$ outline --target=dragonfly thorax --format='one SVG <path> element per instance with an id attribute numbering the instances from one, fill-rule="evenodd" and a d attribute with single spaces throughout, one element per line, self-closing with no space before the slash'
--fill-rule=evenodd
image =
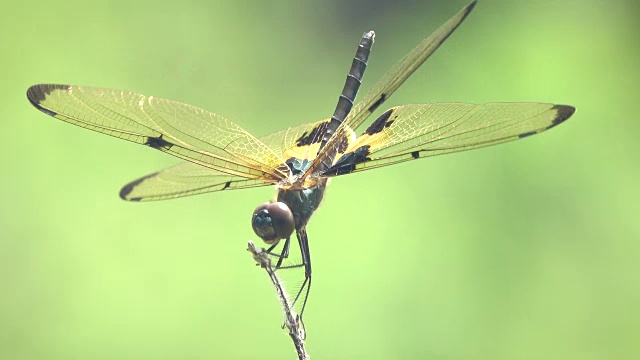
<path id="1" fill-rule="evenodd" d="M 289 168 L 291 172 L 294 176 L 298 176 L 304 173 L 312 164 L 312 162 L 307 159 L 303 159 L 293 158 L 293 157 L 285 161 L 285 163 Z"/>
<path id="2" fill-rule="evenodd" d="M 327 182 L 327 178 L 313 178 L 314 184 L 312 187 L 299 189 L 278 189 L 277 200 L 278 201 L 286 204 L 293 214 L 296 229 L 299 229 L 305 226 L 313 213 L 319 206 L 322 200 Z"/>
<path id="3" fill-rule="evenodd" d="M 288 166 L 290 174 L 288 178 L 281 181 L 276 185 L 276 187 L 279 193 L 283 191 L 292 191 L 296 190 L 301 191 L 321 186 L 326 186 L 329 180 L 328 178 L 314 174 L 305 177 L 305 173 L 312 166 L 312 161 L 302 158 L 303 159 L 292 157 L 284 162 Z"/>

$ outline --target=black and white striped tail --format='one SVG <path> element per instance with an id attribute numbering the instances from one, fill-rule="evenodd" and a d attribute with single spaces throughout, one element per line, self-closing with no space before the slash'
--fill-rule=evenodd
<path id="1" fill-rule="evenodd" d="M 319 151 L 323 148 L 336 130 L 345 119 L 351 110 L 356 96 L 362 81 L 371 49 L 375 36 L 374 31 L 369 31 L 363 35 L 355 55 L 341 95 L 340 96 L 335 111 L 327 128 L 323 136 L 321 145 Z"/>

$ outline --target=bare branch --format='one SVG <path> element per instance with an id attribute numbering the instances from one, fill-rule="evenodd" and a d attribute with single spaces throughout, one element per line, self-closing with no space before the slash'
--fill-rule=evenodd
<path id="1" fill-rule="evenodd" d="M 305 331 L 301 323 L 298 315 L 294 311 L 292 305 L 288 300 L 288 296 L 280 280 L 277 276 L 268 253 L 262 248 L 258 248 L 252 241 L 248 241 L 248 250 L 252 255 L 254 259 L 267 273 L 275 289 L 282 306 L 285 317 L 285 325 L 289 331 L 289 334 L 293 342 L 297 352 L 299 360 L 308 360 L 309 358 L 304 345 Z"/>

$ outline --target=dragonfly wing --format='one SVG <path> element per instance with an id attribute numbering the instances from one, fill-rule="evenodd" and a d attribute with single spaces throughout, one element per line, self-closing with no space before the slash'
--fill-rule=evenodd
<path id="1" fill-rule="evenodd" d="M 325 119 L 312 123 L 304 124 L 286 129 L 260 138 L 260 141 L 266 145 L 276 153 L 281 154 L 281 158 L 286 161 L 292 158 L 303 160 L 313 160 L 318 152 L 324 133 L 332 119 Z M 347 136 L 350 141 L 355 140 L 355 133 L 349 128 L 347 128 Z"/>
<path id="2" fill-rule="evenodd" d="M 133 181 L 123 187 L 120 193 L 120 197 L 125 200 L 136 201 L 148 201 L 169 199 L 209 192 L 270 185 L 269 183 L 259 180 L 249 179 L 225 173 L 189 162 L 184 162 Z M 299 125 L 261 137 L 259 140 L 277 154 L 282 154 L 281 158 L 287 160 L 293 158 L 301 160 L 311 160 L 317 153 L 321 140 L 321 136 L 331 120 L 326 119 L 317 122 Z M 355 141 L 355 132 L 351 138 Z"/>
<path id="3" fill-rule="evenodd" d="M 499 103 L 477 104 L 453 103 L 435 103 L 433 104 L 414 104 L 395 107 L 388 110 L 372 123 L 341 157 L 322 175 L 329 176 L 341 175 L 425 157 L 468 150 L 515 140 L 537 134 L 558 125 L 570 117 L 576 111 L 572 106 L 543 103 Z"/>
<path id="4" fill-rule="evenodd" d="M 70 123 L 92 130 L 148 146 L 203 166 L 235 176 L 272 182 L 276 182 L 287 177 L 288 171 L 282 159 L 256 138 L 232 122 L 220 116 L 199 108 L 177 102 L 120 90 L 63 85 L 41 84 L 30 87 L 27 92 L 28 98 L 35 107 L 49 115 Z"/>
<path id="5" fill-rule="evenodd" d="M 183 162 L 176 165 L 148 175 L 133 181 L 123 187 L 120 192 L 120 197 L 125 200 L 134 201 L 149 201 L 170 199 L 211 192 L 272 185 L 261 180 L 249 179 L 242 177 L 228 174 L 189 162 Z"/>
<path id="6" fill-rule="evenodd" d="M 259 180 L 249 179 L 224 173 L 189 162 L 184 162 L 133 181 L 122 188 L 120 195 L 122 199 L 132 201 L 151 201 L 169 199 L 209 192 L 255 187 L 270 185 L 269 183 Z M 277 154 L 282 154 L 281 158 L 287 160 L 293 158 L 301 160 L 311 160 L 317 153 L 321 140 L 321 136 L 331 120 L 326 119 L 320 121 L 296 126 L 261 137 L 259 140 Z M 351 139 L 355 141 L 355 133 L 352 132 Z"/>
<path id="7" fill-rule="evenodd" d="M 476 1 L 473 1 L 459 12 L 407 54 L 384 75 L 354 108 L 345 121 L 347 125 L 355 130 L 408 79 L 439 47 L 457 28 L 464 20 L 476 5 Z"/>
<path id="8" fill-rule="evenodd" d="M 356 129 L 382 104 L 427 60 L 464 20 L 477 4 L 475 0 L 465 7 L 400 60 L 396 65 L 391 68 L 351 111 L 344 122 L 336 131 L 316 159 L 306 175 L 319 168 L 321 163 L 329 161 L 324 158 L 329 154 L 336 153 L 332 149 L 339 148 L 344 141 L 346 129 Z"/>
<path id="9" fill-rule="evenodd" d="M 300 159 L 308 159 L 316 154 L 322 139 L 322 135 L 331 119 L 326 119 L 317 122 L 304 124 L 289 128 L 261 137 L 260 140 L 277 154 L 282 154 L 281 156 L 285 161 L 292 157 Z"/>

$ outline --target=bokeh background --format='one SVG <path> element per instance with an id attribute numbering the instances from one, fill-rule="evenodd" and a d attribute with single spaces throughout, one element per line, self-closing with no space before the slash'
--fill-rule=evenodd
<path id="1" fill-rule="evenodd" d="M 4 3 L 0 25 L 2 75 L 0 116 L 2 167 L 0 175 L 0 353 L 1 359 L 294 359 L 290 338 L 279 327 L 282 317 L 270 284 L 245 251 L 247 240 L 255 238 L 248 221 L 254 206 L 274 196 L 269 188 L 205 195 L 163 202 L 137 204 L 120 201 L 117 190 L 128 181 L 179 161 L 167 155 L 68 125 L 34 110 L 25 99 L 27 86 L 44 81 L 126 89 L 181 101 L 215 111 L 258 135 L 330 116 L 362 32 L 375 28 L 377 36 L 363 88 L 364 92 L 388 67 L 465 5 L 467 1 L 288 1 L 266 2 L 210 1 L 37 1 Z M 440 101 L 540 101 L 576 105 L 574 118 L 547 133 L 509 144 L 395 166 L 336 179 L 309 227 L 315 278 L 306 318 L 309 352 L 316 359 L 640 359 L 640 140 L 640 123 L 637 112 L 640 57 L 637 18 L 640 8 L 636 0 L 483 1 L 444 46 L 385 105 Z"/>

